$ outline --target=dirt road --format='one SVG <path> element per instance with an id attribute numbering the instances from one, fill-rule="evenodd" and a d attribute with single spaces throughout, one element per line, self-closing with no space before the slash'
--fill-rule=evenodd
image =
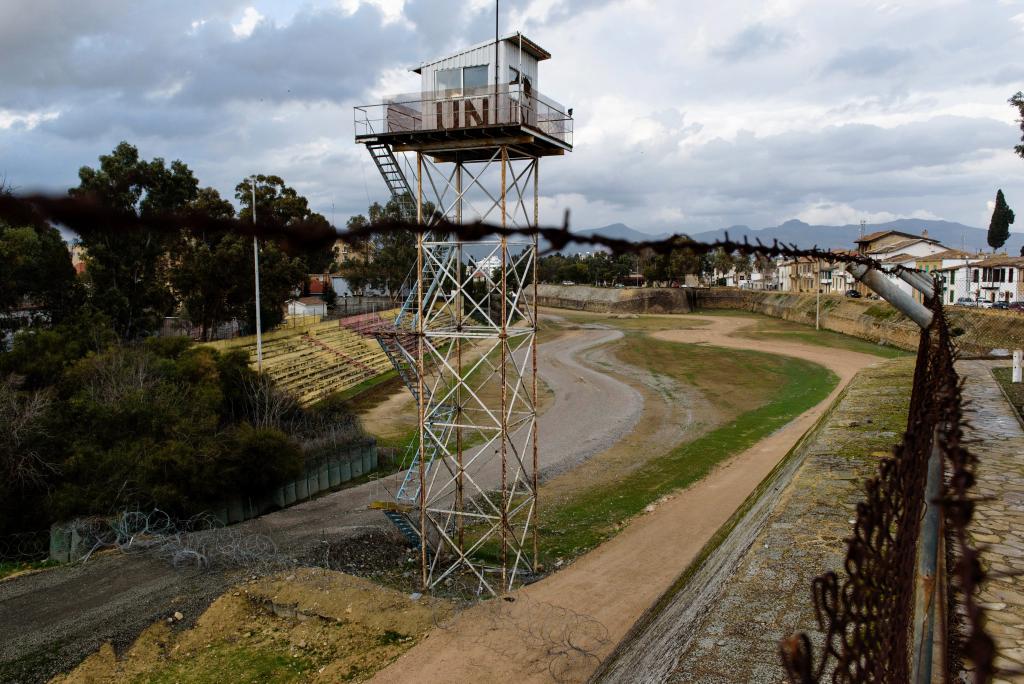
<path id="1" fill-rule="evenodd" d="M 879 361 L 878 357 L 839 349 L 791 342 L 754 340 L 735 335 L 741 328 L 755 324 L 748 318 L 704 317 L 708 327 L 654 332 L 659 339 L 758 351 L 801 358 L 826 366 L 838 375 L 841 381 L 827 399 L 732 459 L 699 482 L 629 523 L 625 530 L 567 568 L 513 594 L 512 601 L 491 601 L 462 613 L 448 628 L 436 630 L 392 665 L 376 675 L 374 682 L 584 681 L 647 608 L 669 587 L 716 531 L 824 411 L 858 370 Z"/>
<path id="2" fill-rule="evenodd" d="M 107 640 L 118 646 L 127 644 L 146 626 L 179 610 L 186 616 L 186 624 L 227 587 L 232 578 L 224 573 L 174 570 L 156 559 L 113 555 L 91 559 L 86 565 L 63 568 L 0 582 L 0 680 L 22 682 L 45 681 L 50 675 L 72 666 Z M 625 383 L 579 363 L 578 356 L 595 347 L 617 339 L 622 333 L 605 329 L 581 329 L 538 346 L 539 372 L 556 397 L 540 419 L 539 430 L 546 436 L 541 456 L 542 469 L 553 472 L 566 468 L 610 447 L 633 428 L 643 409 L 642 395 Z M 313 543 L 326 538 L 335 539 L 372 527 L 388 526 L 380 512 L 367 510 L 369 502 L 389 498 L 385 487 L 396 490 L 398 475 L 341 491 L 244 523 L 240 528 L 268 534 L 287 552 L 299 558 Z"/>

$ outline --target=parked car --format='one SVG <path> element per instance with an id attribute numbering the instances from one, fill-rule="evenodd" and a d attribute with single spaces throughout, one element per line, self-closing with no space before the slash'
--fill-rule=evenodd
<path id="1" fill-rule="evenodd" d="M 858 290 L 853 289 L 845 291 L 845 296 L 851 298 L 862 298 L 862 294 Z"/>
<path id="2" fill-rule="evenodd" d="M 978 306 L 978 302 L 973 299 L 965 297 L 961 297 L 956 300 L 956 305 L 959 306 L 976 308 Z"/>
<path id="3" fill-rule="evenodd" d="M 1024 313 L 1024 301 L 1020 302 L 1011 302 L 1009 305 L 1009 309 L 1020 313 Z"/>
<path id="4" fill-rule="evenodd" d="M 989 309 L 993 307 L 993 302 L 987 300 L 979 299 L 977 302 L 977 307 L 985 309 Z"/>
<path id="5" fill-rule="evenodd" d="M 569 280 L 565 280 L 561 282 L 563 286 L 574 286 L 576 282 Z"/>
<path id="6" fill-rule="evenodd" d="M 1005 310 L 1009 310 L 1010 306 L 1009 302 L 1001 301 L 993 303 L 991 308 L 996 309 Z"/>

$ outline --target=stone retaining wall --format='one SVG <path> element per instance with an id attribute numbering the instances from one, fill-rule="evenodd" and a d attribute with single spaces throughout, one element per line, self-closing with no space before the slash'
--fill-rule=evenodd
<path id="1" fill-rule="evenodd" d="M 731 309 L 758 313 L 811 326 L 815 324 L 816 295 L 745 290 L 734 288 L 630 288 L 622 289 L 570 286 L 539 285 L 538 300 L 541 306 L 605 313 L 686 313 L 700 309 Z M 849 298 L 839 295 L 823 295 L 820 299 L 820 327 L 824 329 L 916 352 L 920 331 L 916 325 L 884 301 Z M 1005 356 L 1012 350 L 1024 347 L 1024 315 L 1017 312 L 948 307 L 946 313 L 958 349 L 964 357 Z"/>
<path id="2" fill-rule="evenodd" d="M 374 442 L 353 445 L 342 453 L 309 461 L 303 475 L 282 485 L 259 498 L 235 498 L 210 510 L 210 515 L 221 525 L 234 524 L 305 501 L 322 492 L 333 490 L 348 482 L 378 469 L 378 448 Z M 95 530 L 97 519 L 89 519 L 56 523 L 51 527 L 49 558 L 61 562 L 77 561 L 90 552 L 96 543 Z M 109 520 L 99 522 L 106 528 Z"/>
<path id="3" fill-rule="evenodd" d="M 538 301 L 541 306 L 570 309 L 600 313 L 684 313 L 691 311 L 694 298 L 694 291 L 686 288 L 602 288 L 587 286 L 572 286 L 538 285 Z"/>

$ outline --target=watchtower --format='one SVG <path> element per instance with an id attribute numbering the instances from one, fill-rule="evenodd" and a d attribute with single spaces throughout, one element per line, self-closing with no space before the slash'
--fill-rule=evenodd
<path id="1" fill-rule="evenodd" d="M 418 437 L 409 449 L 404 478 L 385 512 L 420 545 L 423 588 L 432 589 L 442 582 L 471 581 L 480 590 L 497 595 L 537 568 L 537 491 L 540 460 L 537 435 L 536 288 L 537 238 L 497 239 L 470 243 L 428 231 L 441 217 L 455 224 L 482 219 L 506 227 L 537 226 L 539 210 L 539 159 L 572 151 L 573 119 L 563 107 L 538 92 L 539 64 L 551 54 L 518 33 L 476 45 L 411 69 L 422 77 L 420 93 L 387 98 L 384 103 L 355 107 L 355 140 L 366 146 L 403 214 L 429 229 L 417 236 L 417 259 L 406 298 L 395 321 L 376 335 L 418 404 Z"/>

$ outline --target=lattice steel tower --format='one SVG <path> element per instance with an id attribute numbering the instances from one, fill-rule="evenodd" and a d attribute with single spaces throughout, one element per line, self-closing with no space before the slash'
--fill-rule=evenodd
<path id="1" fill-rule="evenodd" d="M 509 227 L 537 226 L 539 209 L 539 159 L 572 150 L 572 115 L 537 91 L 538 63 L 551 55 L 518 33 L 423 64 L 413 70 L 422 76 L 422 92 L 355 109 L 355 141 L 366 145 L 401 210 L 428 229 L 417 236 L 417 259 L 408 294 L 396 319 L 379 330 L 376 336 L 418 404 L 418 437 L 410 449 L 403 479 L 384 511 L 420 548 L 423 586 L 430 590 L 447 581 L 474 581 L 480 591 L 501 594 L 537 567 L 538 475 L 536 317 L 537 239 L 497 239 L 470 243 L 428 230 L 441 217 L 455 223 L 480 219 Z"/>

